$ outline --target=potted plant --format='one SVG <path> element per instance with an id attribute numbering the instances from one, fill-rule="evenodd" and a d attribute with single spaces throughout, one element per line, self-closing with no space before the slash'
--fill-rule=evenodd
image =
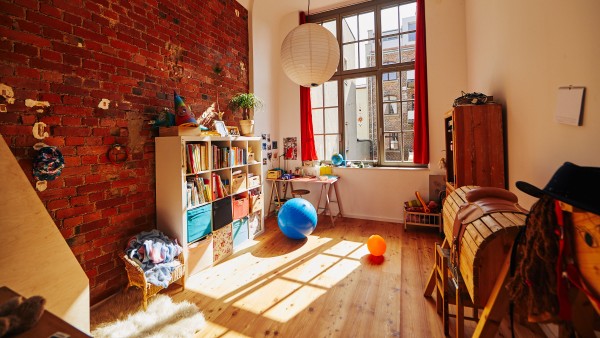
<path id="1" fill-rule="evenodd" d="M 230 104 L 233 110 L 242 109 L 242 120 L 240 121 L 241 131 L 242 135 L 247 136 L 252 136 L 254 127 L 253 111 L 262 107 L 262 100 L 252 93 L 240 93 L 231 98 Z"/>

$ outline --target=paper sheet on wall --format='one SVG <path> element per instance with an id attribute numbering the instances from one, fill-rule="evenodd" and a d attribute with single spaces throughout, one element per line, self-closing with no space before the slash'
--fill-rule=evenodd
<path id="1" fill-rule="evenodd" d="M 581 113 L 585 87 L 559 87 L 557 98 L 557 109 L 555 115 L 555 120 L 560 123 L 578 126 L 581 124 Z"/>

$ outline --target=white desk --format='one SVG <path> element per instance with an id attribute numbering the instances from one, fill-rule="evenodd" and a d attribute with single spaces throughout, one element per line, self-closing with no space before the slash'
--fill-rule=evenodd
<path id="1" fill-rule="evenodd" d="M 338 217 L 343 217 L 343 210 L 338 192 L 337 183 L 340 177 L 332 177 L 326 180 L 320 180 L 315 177 L 301 177 L 288 180 L 276 179 L 266 179 L 271 182 L 271 197 L 267 211 L 269 215 L 274 201 L 275 203 L 275 210 L 276 212 L 281 205 L 281 200 L 286 198 L 288 189 L 288 186 L 290 191 L 294 190 L 293 185 L 295 183 L 300 183 L 317 184 L 321 186 L 319 197 L 316 210 L 318 215 L 321 210 L 321 215 L 330 215 L 331 224 L 334 225 L 335 219 Z M 334 216 L 329 205 L 335 202 L 338 206 L 338 213 Z M 283 188 L 283 195 L 280 195 L 281 188 Z"/>

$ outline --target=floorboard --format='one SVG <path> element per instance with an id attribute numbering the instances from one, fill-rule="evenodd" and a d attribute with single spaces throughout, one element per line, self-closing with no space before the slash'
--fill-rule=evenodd
<path id="1" fill-rule="evenodd" d="M 209 325 L 196 337 L 444 337 L 442 322 L 436 311 L 435 298 L 425 298 L 423 293 L 434 259 L 434 242 L 442 242 L 436 229 L 409 228 L 406 232 L 402 224 L 346 218 L 337 220 L 334 226 L 329 225 L 329 219 L 320 219 L 318 227 L 308 239 L 299 241 L 286 238 L 279 230 L 275 218 L 266 219 L 266 231 L 243 248 L 218 264 L 187 279 L 185 290 L 166 290 L 175 301 L 187 300 L 197 304 L 204 314 Z M 366 246 L 368 236 L 379 233 L 386 240 L 387 250 L 381 260 L 373 259 Z M 465 322 L 465 333 L 469 337 L 475 329 L 475 323 Z M 454 324 L 451 318 L 451 337 L 454 337 Z"/>

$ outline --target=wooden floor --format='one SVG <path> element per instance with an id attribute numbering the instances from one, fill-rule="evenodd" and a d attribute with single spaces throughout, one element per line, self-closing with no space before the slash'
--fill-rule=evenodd
<path id="1" fill-rule="evenodd" d="M 280 234 L 274 217 L 266 220 L 267 231 L 247 247 L 219 264 L 187 279 L 185 291 L 171 293 L 175 301 L 186 299 L 197 304 L 204 314 L 209 325 L 197 337 L 444 337 L 441 320 L 435 309 L 435 299 L 423 297 L 423 291 L 433 263 L 433 242 L 441 242 L 436 229 L 419 229 L 404 231 L 402 224 L 352 219 L 338 220 L 333 228 L 326 219 L 319 220 L 319 226 L 306 241 L 291 240 Z M 387 250 L 381 262 L 372 261 L 365 244 L 369 236 L 377 233 L 386 239 Z M 467 325 L 466 332 L 470 337 L 475 325 Z"/>

